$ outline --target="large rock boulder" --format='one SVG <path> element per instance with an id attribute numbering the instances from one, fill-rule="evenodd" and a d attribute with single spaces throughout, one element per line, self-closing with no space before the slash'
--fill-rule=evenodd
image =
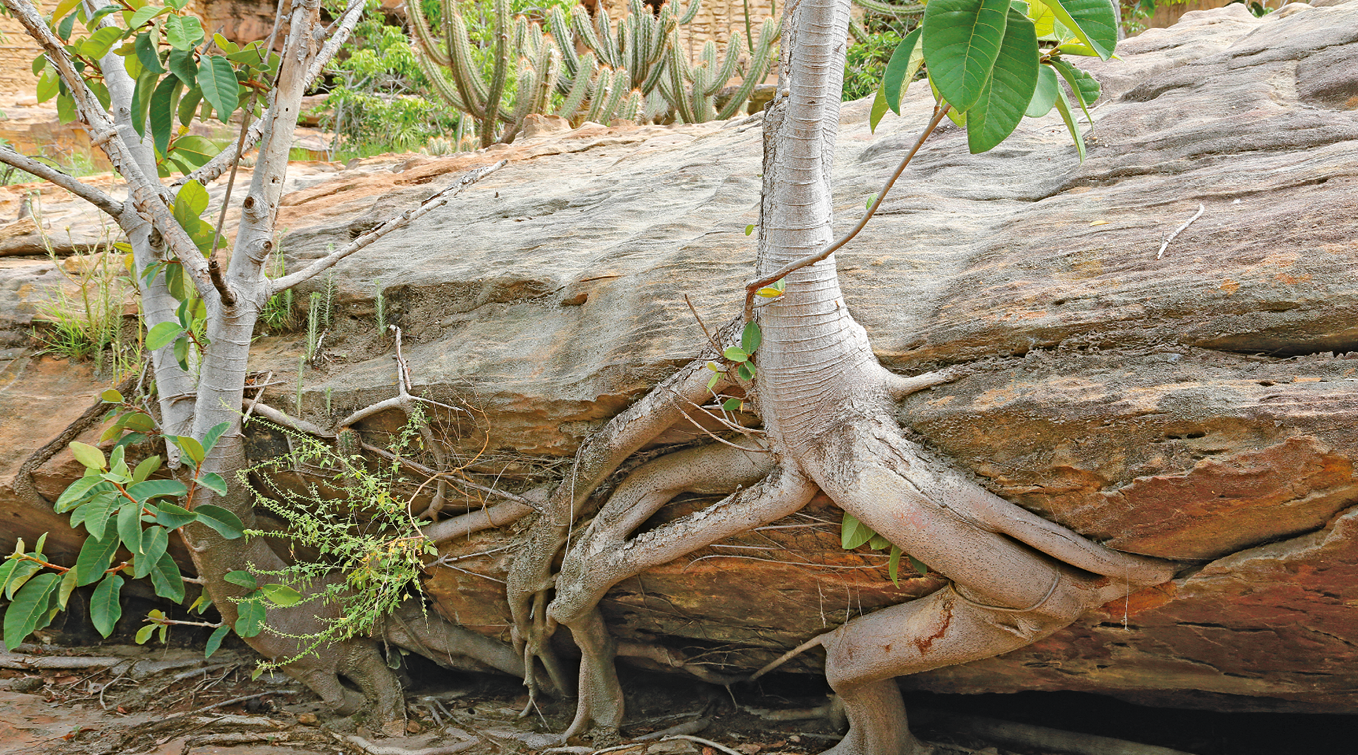
<path id="1" fill-rule="evenodd" d="M 1129 40 L 1118 61 L 1088 66 L 1105 85 L 1087 160 L 1081 165 L 1058 118 L 1024 122 L 1006 145 L 984 156 L 967 155 L 964 134 L 949 126 L 932 138 L 867 230 L 838 256 L 849 305 L 889 368 L 908 373 L 946 364 L 971 364 L 969 376 L 906 401 L 899 416 L 925 443 L 999 494 L 1117 548 L 1176 559 L 1187 565 L 1176 580 L 1105 607 L 1045 641 L 1003 657 L 906 678 L 907 686 L 953 692 L 1082 689 L 1158 703 L 1233 709 L 1352 711 L 1358 704 L 1358 494 L 1358 363 L 1347 353 L 1358 344 L 1358 140 L 1358 2 L 1319 9 L 1299 4 L 1257 20 L 1241 6 L 1187 15 L 1179 25 Z M 710 327 L 736 315 L 755 247 L 743 229 L 757 220 L 761 147 L 757 119 L 672 128 L 612 129 L 590 126 L 472 155 L 372 160 L 337 173 L 317 172 L 283 201 L 289 267 L 344 242 L 473 166 L 506 156 L 511 163 L 449 205 L 343 263 L 330 281 L 337 310 L 319 367 L 303 376 L 302 412 L 320 424 L 395 391 L 390 345 L 373 327 L 374 291 L 382 290 L 385 318 L 400 326 L 417 389 L 471 412 L 440 417 L 441 431 L 468 471 L 495 473 L 496 484 L 520 491 L 560 476 L 582 438 L 697 352 L 704 339 L 684 295 Z M 860 612 L 925 594 L 943 581 L 904 570 L 899 588 L 888 581 L 885 556 L 838 548 L 838 513 L 823 500 L 787 520 L 623 582 L 605 601 L 605 612 L 623 640 L 662 644 L 747 669 Z M 843 109 L 836 172 L 840 226 L 851 225 L 930 114 L 928 93 L 916 87 L 902 110 L 870 134 L 867 101 Z M 502 581 L 514 532 L 490 532 L 445 547 L 461 560 L 433 575 L 426 588 L 442 613 L 480 631 L 507 636 Z M 264 400 L 292 409 L 299 335 L 261 338 L 253 366 L 285 378 Z M 364 427 L 374 437 L 402 420 L 383 416 Z M 1203 214 L 1158 254 L 1164 238 L 1200 210 Z M 671 518 L 704 502 L 681 500 L 660 515 Z M 665 441 L 702 437 L 679 427 Z M 793 669 L 815 668 L 810 654 Z"/>

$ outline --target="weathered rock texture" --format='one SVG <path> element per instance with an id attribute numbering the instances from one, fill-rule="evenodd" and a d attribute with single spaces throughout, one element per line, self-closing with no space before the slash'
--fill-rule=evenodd
<path id="1" fill-rule="evenodd" d="M 1180 560 L 1186 566 L 1176 581 L 1132 596 L 1023 651 L 902 680 L 911 687 L 958 692 L 1074 689 L 1161 703 L 1233 709 L 1348 711 L 1358 710 L 1358 359 L 1358 242 L 1358 2 L 1323 8 L 1300 5 L 1259 20 L 1239 6 L 1186 16 L 1181 24 L 1128 41 L 1121 61 L 1090 66 L 1106 87 L 1087 161 L 1080 165 L 1059 120 L 1027 121 L 1004 147 L 984 156 L 968 156 L 963 133 L 949 127 L 931 140 L 868 229 L 839 255 L 848 302 L 889 368 L 908 373 L 946 364 L 971 364 L 969 376 L 903 403 L 900 417 L 929 445 L 1000 494 L 1115 547 Z M 449 206 L 344 263 L 335 274 L 340 318 L 325 348 L 330 362 L 305 377 L 304 414 L 319 423 L 394 392 L 389 345 L 372 332 L 373 291 L 383 288 L 388 320 L 402 327 L 416 385 L 434 397 L 475 409 L 440 418 L 458 459 L 518 490 L 560 473 L 582 438 L 696 352 L 703 337 L 683 299 L 687 293 L 709 328 L 735 315 L 754 249 L 743 229 L 757 217 L 761 147 L 753 120 L 675 128 L 609 129 L 592 126 L 470 156 L 367 161 L 350 172 L 314 175 L 284 200 L 289 264 L 317 256 L 451 180 L 453 173 L 504 156 L 512 163 Z M 815 503 L 803 514 L 628 580 L 603 605 L 622 640 L 660 642 L 716 662 L 751 667 L 858 612 L 928 593 L 943 581 L 904 570 L 899 589 L 887 579 L 884 555 L 838 549 L 838 511 Z M 836 171 L 840 224 L 847 229 L 929 115 L 928 92 L 913 90 L 900 117 L 869 134 L 867 101 L 844 108 Z M 512 550 L 461 560 L 427 585 L 441 612 L 483 632 L 507 634 L 501 580 Z M 256 367 L 293 380 L 300 335 L 260 339 Z M 492 531 L 447 547 L 464 556 L 505 546 L 513 533 Z M 13 365 L 9 396 L 40 379 L 35 361 Z M 1206 211 L 1157 258 L 1161 240 L 1198 210 Z M 291 385 L 271 387 L 265 401 L 291 409 Z M 681 500 L 659 516 L 667 519 L 703 502 Z M 702 439 L 698 431 L 678 427 L 667 440 Z M 385 416 L 367 427 L 375 433 L 402 420 Z M 60 455 L 41 471 L 53 480 L 64 462 Z"/>

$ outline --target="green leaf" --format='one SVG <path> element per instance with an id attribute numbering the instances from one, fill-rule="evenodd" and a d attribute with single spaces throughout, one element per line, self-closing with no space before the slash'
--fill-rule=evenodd
<path id="1" fill-rule="evenodd" d="M 1008 18 L 1009 0 L 932 0 L 927 6 L 922 24 L 923 34 L 923 53 L 932 80 L 945 99 L 960 111 L 968 111 L 981 96 L 999 54 Z"/>
<path id="2" fill-rule="evenodd" d="M 79 47 L 82 55 L 97 60 L 107 55 L 113 44 L 122 38 L 123 30 L 115 26 L 108 26 L 96 30 L 87 39 L 80 43 Z"/>
<path id="3" fill-rule="evenodd" d="M 755 228 L 755 224 L 748 224 L 745 229 L 745 235 L 749 236 L 752 235 Z"/>
<path id="4" fill-rule="evenodd" d="M 914 557 L 910 555 L 909 562 L 916 572 L 922 576 L 927 575 L 929 570 L 925 564 Z"/>
<path id="5" fill-rule="evenodd" d="M 173 530 L 195 521 L 198 517 L 195 513 L 175 504 L 167 502 L 159 502 L 157 506 L 158 512 L 156 516 L 156 523 L 168 529 Z"/>
<path id="6" fill-rule="evenodd" d="M 884 71 L 882 86 L 886 103 L 895 114 L 900 115 L 900 102 L 914 76 L 922 65 L 924 60 L 920 42 L 922 35 L 922 26 L 908 34 L 896 47 Z"/>
<path id="7" fill-rule="evenodd" d="M 126 415 L 123 421 L 124 426 L 127 430 L 144 433 L 149 432 L 155 429 L 155 423 L 150 416 L 139 412 Z"/>
<path id="8" fill-rule="evenodd" d="M 1086 148 L 1077 123 L 1071 111 L 1065 91 L 1058 87 L 1055 105 L 1062 117 L 1075 143 L 1080 162 L 1086 158 Z"/>
<path id="9" fill-rule="evenodd" d="M 171 321 L 157 323 L 148 332 L 145 343 L 146 347 L 149 351 L 155 351 L 169 344 L 184 331 L 178 323 Z"/>
<path id="10" fill-rule="evenodd" d="M 1055 23 L 1056 19 L 1054 14 L 1047 4 L 1055 0 L 1031 0 L 1027 15 L 1034 23 L 1036 33 L 1039 39 L 1050 39 L 1055 31 Z"/>
<path id="11" fill-rule="evenodd" d="M 724 411 L 736 411 L 740 409 L 742 402 L 740 398 L 729 398 L 723 402 L 722 407 Z"/>
<path id="12" fill-rule="evenodd" d="M 145 137 L 145 127 L 149 109 L 150 99 L 158 80 L 158 75 L 152 71 L 146 70 L 138 77 L 133 93 L 131 108 L 131 118 L 138 135 Z"/>
<path id="13" fill-rule="evenodd" d="M 220 436 L 226 432 L 231 426 L 231 422 L 223 422 L 214 426 L 208 430 L 204 437 L 203 444 L 204 450 L 210 452 L 215 445 Z"/>
<path id="14" fill-rule="evenodd" d="M 201 65 L 197 79 L 205 100 L 213 106 L 220 121 L 226 123 L 239 104 L 240 88 L 231 64 L 224 57 L 212 56 L 206 59 L 206 65 Z"/>
<path id="15" fill-rule="evenodd" d="M 80 477 L 64 490 L 53 506 L 55 513 L 67 513 L 82 501 L 91 488 L 103 482 L 102 477 L 92 476 Z"/>
<path id="16" fill-rule="evenodd" d="M 78 568 L 71 568 L 64 573 L 58 590 L 57 605 L 60 609 L 65 610 L 71 594 L 78 585 Z"/>
<path id="17" fill-rule="evenodd" d="M 68 14 L 61 22 L 58 26 L 57 31 L 58 36 L 64 41 L 69 41 L 76 17 L 76 14 Z"/>
<path id="18" fill-rule="evenodd" d="M 220 474 L 216 473 L 206 473 L 199 479 L 199 483 L 212 490 L 219 495 L 225 496 L 227 492 L 227 484 Z"/>
<path id="19" fill-rule="evenodd" d="M 177 77 L 167 76 L 157 87 L 151 97 L 149 116 L 150 124 L 156 152 L 163 155 L 167 152 L 173 127 L 174 113 L 174 101 L 182 84 Z"/>
<path id="20" fill-rule="evenodd" d="M 189 51 L 204 38 L 204 33 L 200 22 L 196 17 L 184 15 L 173 15 L 166 19 L 164 26 L 169 44 L 176 50 Z"/>
<path id="21" fill-rule="evenodd" d="M 770 286 L 759 289 L 755 295 L 765 298 L 775 298 L 782 295 L 785 290 L 785 279 L 780 279 Z"/>
<path id="22" fill-rule="evenodd" d="M 1025 111 L 1026 117 L 1039 118 L 1048 114 L 1054 106 L 1056 98 L 1056 91 L 1059 85 L 1057 80 L 1055 71 L 1048 65 L 1042 65 L 1039 69 L 1038 79 L 1034 94 Z"/>
<path id="23" fill-rule="evenodd" d="M 120 593 L 124 580 L 119 574 L 111 574 L 104 578 L 95 589 L 90 599 L 90 618 L 95 627 L 103 637 L 107 638 L 112 632 L 117 622 L 121 617 Z"/>
<path id="24" fill-rule="evenodd" d="M 140 519 L 142 507 L 140 503 L 126 502 L 120 505 L 117 517 L 117 532 L 123 543 L 133 554 L 141 555 L 142 551 L 142 537 L 143 533 Z"/>
<path id="25" fill-rule="evenodd" d="M 156 623 L 148 623 L 138 630 L 134 638 L 136 644 L 141 645 L 147 642 L 157 627 Z"/>
<path id="26" fill-rule="evenodd" d="M 742 363 L 748 360 L 749 356 L 744 350 L 739 347 L 732 346 L 724 350 L 723 354 L 725 358 L 735 362 Z"/>
<path id="27" fill-rule="evenodd" d="M 261 601 L 257 600 L 248 600 L 238 603 L 238 616 L 234 626 L 236 631 L 242 638 L 249 638 L 257 636 L 261 632 L 266 616 L 266 610 Z"/>
<path id="28" fill-rule="evenodd" d="M 58 575 L 49 572 L 37 576 L 27 582 L 21 590 L 16 594 L 5 612 L 3 629 L 4 643 L 7 649 L 14 651 L 35 628 L 49 610 L 51 596 L 61 579 Z"/>
<path id="29" fill-rule="evenodd" d="M 1033 97 L 1038 78 L 1039 60 L 1038 45 L 1031 21 L 1016 11 L 1010 11 L 1003 42 L 990 79 L 983 88 L 982 94 L 968 111 L 967 129 L 970 152 L 976 154 L 985 152 L 995 147 L 1011 134 L 1023 117 L 1026 109 Z"/>
<path id="30" fill-rule="evenodd" d="M 871 549 L 876 550 L 883 550 L 892 546 L 889 540 L 880 534 L 874 533 L 868 544 Z"/>
<path id="31" fill-rule="evenodd" d="M 68 446 L 76 460 L 89 469 L 106 469 L 106 458 L 101 450 L 93 446 L 73 440 Z"/>
<path id="32" fill-rule="evenodd" d="M 134 44 L 137 59 L 145 70 L 158 74 L 164 74 L 165 70 L 160 61 L 154 42 L 149 33 L 143 33 L 138 35 Z"/>
<path id="33" fill-rule="evenodd" d="M 198 521 L 212 528 L 226 539 L 236 539 L 244 535 L 244 527 L 240 519 L 230 511 L 215 505 L 204 504 L 196 507 L 193 511 L 198 517 Z"/>
<path id="34" fill-rule="evenodd" d="M 52 18 L 55 20 L 63 19 L 74 10 L 81 2 L 81 0 L 61 0 L 54 9 Z"/>
<path id="35" fill-rule="evenodd" d="M 191 436 L 177 436 L 172 439 L 196 465 L 201 463 L 205 457 L 205 452 L 200 442 Z"/>
<path id="36" fill-rule="evenodd" d="M 42 566 L 34 561 L 22 560 L 15 562 L 16 564 L 12 571 L 6 584 L 4 594 L 7 599 L 13 599 L 16 593 L 36 574 L 41 571 Z"/>
<path id="37" fill-rule="evenodd" d="M 1067 61 L 1056 58 L 1051 61 L 1053 67 L 1065 79 L 1085 113 L 1087 119 L 1092 127 L 1092 118 L 1088 106 L 1092 104 L 1098 99 L 1101 89 L 1098 81 L 1085 71 L 1076 68 Z"/>
<path id="38" fill-rule="evenodd" d="M 737 368 L 737 375 L 743 379 L 750 381 L 754 380 L 756 372 L 756 370 L 753 364 L 749 362 L 742 362 Z"/>
<path id="39" fill-rule="evenodd" d="M 845 510 L 841 525 L 841 543 L 843 548 L 847 550 L 855 549 L 868 542 L 875 534 L 872 530 L 862 523 Z"/>
<path id="40" fill-rule="evenodd" d="M 1095 51 L 1101 59 L 1106 60 L 1111 57 L 1117 42 L 1117 19 L 1112 5 L 1105 0 L 1050 0 L 1046 3 L 1059 22 L 1076 35 L 1077 39 Z"/>
<path id="41" fill-rule="evenodd" d="M 756 322 L 752 321 L 747 323 L 742 332 L 741 348 L 747 353 L 751 354 L 755 353 L 762 344 L 762 333 L 760 328 Z"/>
<path id="42" fill-rule="evenodd" d="M 43 532 L 39 537 L 34 547 L 33 554 L 35 556 L 41 557 L 43 554 L 43 549 L 49 533 Z"/>
<path id="43" fill-rule="evenodd" d="M 167 64 L 169 71 L 182 81 L 192 92 L 197 92 L 197 84 L 198 66 L 191 54 L 184 50 L 172 49 L 168 55 Z M 197 107 L 198 98 L 193 98 L 194 107 Z"/>
<path id="44" fill-rule="evenodd" d="M 725 373 L 721 372 L 715 372 L 711 377 L 708 382 L 707 387 L 709 391 L 723 378 Z"/>
<path id="45" fill-rule="evenodd" d="M 176 196 L 174 209 L 177 217 L 182 213 L 188 217 L 198 218 L 207 209 L 210 198 L 203 186 L 196 180 L 190 180 L 183 184 Z"/>
<path id="46" fill-rule="evenodd" d="M 258 589 L 256 578 L 247 571 L 241 570 L 234 570 L 226 574 L 223 578 L 226 582 L 240 586 L 252 591 Z"/>
<path id="47" fill-rule="evenodd" d="M 144 530 L 142 544 L 143 553 L 135 559 L 134 570 L 134 577 L 142 578 L 150 574 L 166 552 L 169 543 L 168 532 L 164 527 L 154 525 Z"/>
<path id="48" fill-rule="evenodd" d="M 57 99 L 58 122 L 64 125 L 77 121 L 77 113 L 74 98 L 68 94 L 60 94 Z"/>
<path id="49" fill-rule="evenodd" d="M 124 399 L 123 395 L 115 389 L 107 389 L 101 393 L 101 400 L 106 403 L 122 403 Z"/>
<path id="50" fill-rule="evenodd" d="M 158 479 L 135 483 L 127 488 L 127 493 L 140 503 L 161 496 L 179 497 L 186 495 L 188 490 L 180 481 L 169 479 Z"/>
<path id="51" fill-rule="evenodd" d="M 158 455 L 154 455 L 141 461 L 135 469 L 133 475 L 133 479 L 136 484 L 142 482 L 161 467 L 162 460 Z"/>
<path id="52" fill-rule="evenodd" d="M 111 511 L 119 498 L 112 490 L 101 492 L 91 499 L 83 508 L 84 512 L 83 523 L 92 538 L 99 539 L 103 537 Z"/>
<path id="53" fill-rule="evenodd" d="M 0 591 L 3 591 L 7 585 L 16 565 L 22 562 L 16 559 L 7 559 L 0 563 Z"/>
<path id="54" fill-rule="evenodd" d="M 274 583 L 262 585 L 260 589 L 267 598 L 277 605 L 284 607 L 288 607 L 296 604 L 302 599 L 302 595 L 294 589 L 286 585 Z"/>
<path id="55" fill-rule="evenodd" d="M 890 552 L 888 567 L 888 575 L 894 586 L 899 587 L 899 565 L 902 553 L 899 547 L 893 545 Z"/>
<path id="56" fill-rule="evenodd" d="M 230 629 L 231 628 L 225 624 L 215 629 L 208 639 L 205 648 L 205 659 L 211 657 L 219 648 Z"/>
<path id="57" fill-rule="evenodd" d="M 172 555 L 165 553 L 156 562 L 150 573 L 150 579 L 157 595 L 178 603 L 184 599 L 185 589 L 182 576 Z"/>
<path id="58" fill-rule="evenodd" d="M 870 132 L 875 134 L 875 128 L 888 110 L 888 104 L 883 90 L 879 88 L 875 95 L 871 108 L 870 115 Z"/>
<path id="59" fill-rule="evenodd" d="M 178 108 L 178 117 L 181 124 L 186 126 L 190 124 L 201 100 L 201 91 L 195 88 L 190 88 L 183 96 L 180 101 Z M 196 68 L 194 74 L 196 77 Z"/>

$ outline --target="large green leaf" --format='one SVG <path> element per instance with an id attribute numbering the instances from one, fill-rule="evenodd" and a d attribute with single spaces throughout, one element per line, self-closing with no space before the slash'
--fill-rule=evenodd
<path id="1" fill-rule="evenodd" d="M 917 27 L 904 38 L 894 51 L 884 71 L 882 87 L 887 104 L 894 113 L 900 115 L 900 101 L 908 87 L 909 83 L 922 65 L 924 60 L 920 42 L 922 35 L 922 27 Z"/>
<path id="2" fill-rule="evenodd" d="M 141 503 L 125 502 L 119 508 L 117 519 L 117 532 L 123 543 L 132 553 L 139 555 L 143 552 L 142 547 L 142 533 L 140 517 L 142 508 Z"/>
<path id="3" fill-rule="evenodd" d="M 1065 80 L 1070 87 L 1084 113 L 1092 126 L 1092 117 L 1088 106 L 1092 104 L 1098 99 L 1101 89 L 1100 84 L 1088 73 L 1075 67 L 1068 62 L 1055 57 L 1051 62 L 1052 66 Z"/>
<path id="4" fill-rule="evenodd" d="M 233 69 L 229 61 L 219 56 L 210 56 L 200 66 L 197 80 L 205 100 L 212 105 L 219 119 L 225 124 L 239 104 L 240 89 Z"/>
<path id="5" fill-rule="evenodd" d="M 876 533 L 845 510 L 841 526 L 841 544 L 844 549 L 854 549 L 868 542 Z"/>
<path id="6" fill-rule="evenodd" d="M 209 638 L 205 646 L 205 659 L 211 657 L 219 648 L 226 635 L 230 630 L 229 626 L 224 624 L 216 628 Z"/>
<path id="7" fill-rule="evenodd" d="M 102 578 L 119 546 L 120 540 L 115 533 L 109 533 L 105 539 L 97 539 L 91 536 L 86 539 L 77 558 L 75 569 L 78 573 L 77 586 L 84 586 L 98 581 Z"/>
<path id="8" fill-rule="evenodd" d="M 242 638 L 250 638 L 258 635 L 262 629 L 266 616 L 266 610 L 260 599 L 242 600 L 237 606 L 238 616 L 234 626 L 236 631 Z"/>
<path id="9" fill-rule="evenodd" d="M 300 593 L 291 587 L 282 584 L 274 583 L 263 585 L 259 588 L 268 599 L 277 605 L 285 607 L 294 605 L 300 601 L 302 597 Z"/>
<path id="10" fill-rule="evenodd" d="M 991 76 L 976 103 L 968 112 L 967 131 L 970 151 L 974 154 L 985 152 L 995 147 L 1011 134 L 1022 118 L 1033 97 L 1038 78 L 1039 58 L 1038 45 L 1032 22 L 1020 13 L 1011 9 L 1002 45 Z"/>
<path id="11" fill-rule="evenodd" d="M 181 527 L 196 520 L 197 514 L 175 504 L 167 502 L 161 502 L 156 504 L 158 511 L 156 518 L 156 523 L 171 530 Z"/>
<path id="12" fill-rule="evenodd" d="M 124 580 L 119 574 L 110 574 L 95 588 L 90 601 L 90 618 L 95 627 L 103 637 L 109 637 L 121 615 L 120 593 Z"/>
<path id="13" fill-rule="evenodd" d="M 64 490 L 53 506 L 55 513 L 64 513 L 72 509 L 85 498 L 90 489 L 102 482 L 102 478 L 97 476 L 85 476 L 79 478 Z"/>
<path id="14" fill-rule="evenodd" d="M 968 111 L 980 97 L 990 77 L 1003 40 L 1008 16 L 1009 0 L 932 0 L 926 7 L 923 23 L 923 54 L 932 79 L 944 98 L 960 111 Z"/>
<path id="15" fill-rule="evenodd" d="M 36 574 L 43 568 L 36 562 L 28 560 L 17 560 L 4 588 L 4 594 L 7 599 L 13 599 L 16 593 Z"/>
<path id="16" fill-rule="evenodd" d="M 114 43 L 122 37 L 123 30 L 115 26 L 108 26 L 96 30 L 85 40 L 78 45 L 82 55 L 96 60 L 106 55 Z"/>
<path id="17" fill-rule="evenodd" d="M 141 578 L 151 574 L 154 568 L 166 553 L 169 541 L 168 532 L 164 527 L 152 525 L 145 530 L 142 543 L 143 553 L 135 559 L 134 577 Z"/>
<path id="18" fill-rule="evenodd" d="M 167 76 L 160 83 L 152 94 L 149 113 L 150 124 L 156 151 L 162 155 L 167 152 L 173 127 L 174 115 L 174 101 L 182 84 L 176 76 Z"/>
<path id="19" fill-rule="evenodd" d="M 104 491 L 93 497 L 84 507 L 83 523 L 90 536 L 98 539 L 103 537 L 112 510 L 120 498 L 112 491 Z"/>
<path id="20" fill-rule="evenodd" d="M 200 21 L 195 17 L 186 15 L 182 16 L 173 15 L 166 19 L 164 26 L 168 41 L 175 50 L 189 51 L 200 41 L 205 37 Z"/>
<path id="21" fill-rule="evenodd" d="M 150 100 L 158 81 L 158 75 L 151 70 L 145 70 L 138 78 L 134 89 L 131 106 L 131 116 L 133 125 L 139 136 L 145 136 L 145 127 L 149 111 Z"/>
<path id="22" fill-rule="evenodd" d="M 30 579 L 15 596 L 5 612 L 3 631 L 5 647 L 11 651 L 15 650 L 34 629 L 48 612 L 52 594 L 61 581 L 61 577 L 55 573 L 47 572 Z"/>
<path id="23" fill-rule="evenodd" d="M 157 595 L 178 603 L 183 600 L 185 592 L 183 578 L 173 558 L 169 553 L 165 553 L 156 562 L 150 573 L 151 581 Z"/>
<path id="24" fill-rule="evenodd" d="M 187 488 L 177 480 L 167 479 L 158 479 L 135 483 L 127 488 L 127 493 L 138 501 L 146 501 L 156 497 L 165 496 L 179 497 L 187 494 Z"/>
<path id="25" fill-rule="evenodd" d="M 69 447 L 75 459 L 88 469 L 105 469 L 107 462 L 106 458 L 101 450 L 93 446 L 75 441 L 70 443 Z"/>
<path id="26" fill-rule="evenodd" d="M 145 342 L 146 348 L 150 351 L 155 351 L 171 343 L 184 329 L 177 322 L 171 321 L 159 322 L 149 330 Z"/>
<path id="27" fill-rule="evenodd" d="M 1057 90 L 1059 86 L 1055 71 L 1048 65 L 1040 65 L 1038 79 L 1034 94 L 1025 111 L 1025 116 L 1039 118 L 1048 114 L 1053 107 L 1056 99 Z"/>
<path id="28" fill-rule="evenodd" d="M 1078 39 L 1097 53 L 1105 61 L 1111 57 L 1117 42 L 1117 19 L 1112 5 L 1106 0 L 1051 0 L 1045 3 L 1055 15 L 1057 20 L 1075 34 Z"/>
<path id="29" fill-rule="evenodd" d="M 202 185 L 196 180 L 191 180 L 182 185 L 176 196 L 175 203 L 176 214 L 182 212 L 192 217 L 199 217 L 207 209 L 209 202 L 209 195 Z"/>
<path id="30" fill-rule="evenodd" d="M 155 45 L 150 35 L 145 32 L 137 36 L 134 46 L 137 58 L 144 69 L 158 74 L 166 72 L 161 63 Z"/>
<path id="31" fill-rule="evenodd" d="M 210 527 L 227 539 L 236 539 L 244 535 L 244 525 L 236 515 L 225 509 L 214 505 L 204 504 L 196 507 L 193 511 L 198 516 L 198 521 Z"/>
<path id="32" fill-rule="evenodd" d="M 178 49 L 172 49 L 168 55 L 167 64 L 168 70 L 181 80 L 193 92 L 197 91 L 196 81 L 198 73 L 197 64 L 191 54 L 186 51 Z"/>

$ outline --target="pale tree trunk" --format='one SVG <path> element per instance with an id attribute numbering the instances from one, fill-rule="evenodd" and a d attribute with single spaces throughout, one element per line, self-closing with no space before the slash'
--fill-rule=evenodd
<path id="1" fill-rule="evenodd" d="M 910 734 L 895 676 L 1005 653 L 1060 629 L 1094 606 L 1173 576 L 1170 564 L 1109 550 L 996 497 L 905 437 L 895 418 L 895 399 L 959 376 L 949 372 L 905 378 L 888 372 L 876 360 L 864 329 L 851 318 L 839 286 L 834 255 L 786 274 L 785 295 L 756 310 L 762 333 L 754 385 L 746 387 L 763 422 L 765 436 L 685 451 L 650 462 L 631 473 L 565 553 L 560 573 L 553 578 L 550 564 L 592 490 L 634 450 L 691 412 L 709 395 L 701 359 L 683 370 L 588 440 L 568 480 L 553 494 L 510 571 L 507 593 L 524 654 L 554 665 L 546 640 L 558 623 L 566 625 L 583 652 L 577 718 L 566 735 L 578 734 L 593 724 L 616 729 L 624 713 L 612 663 L 618 653 L 597 610 L 598 599 L 616 582 L 718 540 L 793 513 L 819 489 L 876 532 L 954 582 L 933 595 L 858 618 L 804 646 L 825 646 L 827 678 L 843 702 L 852 728 L 833 752 L 843 755 L 904 755 L 925 749 Z M 765 116 L 764 184 L 756 278 L 816 255 L 832 242 L 832 166 L 849 16 L 849 0 L 804 0 L 785 5 L 782 82 Z M 708 508 L 633 537 L 631 533 L 675 494 L 734 491 Z M 741 323 L 736 321 L 718 336 L 721 348 L 736 341 Z"/>

